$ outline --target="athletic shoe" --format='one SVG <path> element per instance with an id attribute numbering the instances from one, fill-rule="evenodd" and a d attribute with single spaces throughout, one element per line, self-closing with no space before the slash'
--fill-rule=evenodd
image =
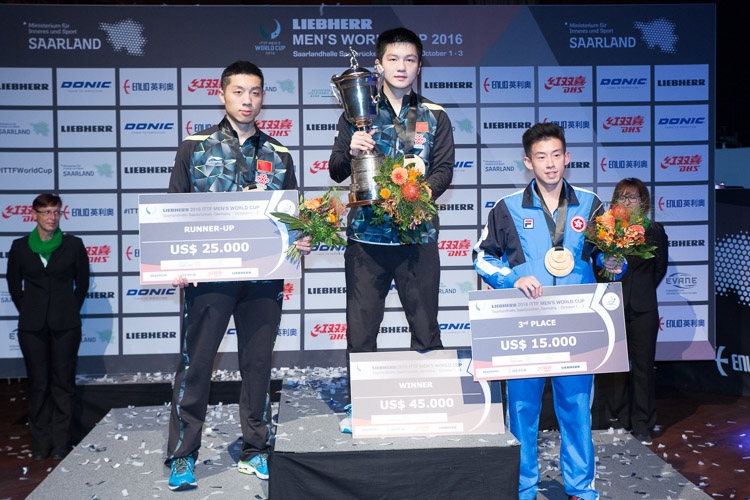
<path id="1" fill-rule="evenodd" d="M 341 433 L 352 434 L 352 411 L 351 404 L 348 405 L 343 408 L 347 410 L 347 414 L 345 418 L 339 422 L 339 428 Z"/>
<path id="2" fill-rule="evenodd" d="M 263 453 L 255 456 L 247 461 L 240 460 L 238 463 L 237 468 L 240 473 L 251 475 L 255 474 L 260 479 L 267 480 L 269 476 L 267 464 L 268 453 Z"/>
<path id="3" fill-rule="evenodd" d="M 638 440 L 644 445 L 648 446 L 653 444 L 653 442 L 649 432 L 645 432 L 647 433 L 642 433 L 637 435 L 636 438 Z"/>
<path id="4" fill-rule="evenodd" d="M 194 470 L 195 462 L 192 456 L 182 457 L 172 459 L 171 464 L 171 472 L 168 483 L 171 490 L 176 491 L 182 491 L 195 488 L 197 485 L 194 474 Z"/>

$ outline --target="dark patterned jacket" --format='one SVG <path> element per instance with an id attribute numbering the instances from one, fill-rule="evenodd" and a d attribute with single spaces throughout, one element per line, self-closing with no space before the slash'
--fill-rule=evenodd
<path id="1" fill-rule="evenodd" d="M 438 198 L 449 187 L 452 180 L 455 159 L 452 126 L 448 116 L 442 107 L 413 92 L 403 97 L 401 110 L 398 118 L 405 129 L 408 110 L 412 103 L 417 106 L 417 132 L 413 147 L 405 152 L 393 125 L 393 109 L 384 96 L 379 104 L 378 113 L 373 124 L 380 127 L 381 133 L 375 149 L 395 159 L 405 154 L 413 154 L 419 156 L 424 160 L 426 168 L 425 177 L 431 188 L 433 200 Z M 348 237 L 364 242 L 395 245 L 399 243 L 396 229 L 389 223 L 378 225 L 371 224 L 373 213 L 371 206 L 363 206 L 350 210 L 347 232 Z M 332 179 L 337 182 L 341 182 L 351 175 L 351 161 L 350 148 L 351 138 L 355 129 L 342 114 L 338 124 L 338 129 L 329 163 L 329 172 Z M 429 230 L 423 237 L 423 242 L 437 241 L 437 217 L 429 225 Z"/>
<path id="2" fill-rule="evenodd" d="M 241 145 L 241 150 L 248 168 L 245 172 L 238 164 L 226 140 L 228 136 L 237 141 L 237 135 L 225 117 L 219 124 L 186 138 L 181 144 L 177 152 L 168 189 L 168 193 L 241 191 L 243 187 L 253 182 L 268 189 L 298 189 L 292 158 L 287 148 L 260 130 Z"/>

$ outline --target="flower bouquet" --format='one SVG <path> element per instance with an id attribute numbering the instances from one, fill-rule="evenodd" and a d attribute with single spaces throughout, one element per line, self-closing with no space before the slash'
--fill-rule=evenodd
<path id="1" fill-rule="evenodd" d="M 645 233 L 650 224 L 650 220 L 639 210 L 631 210 L 622 205 L 615 204 L 603 214 L 595 218 L 595 223 L 587 225 L 586 240 L 594 244 L 602 253 L 604 258 L 616 257 L 618 265 L 622 263 L 625 256 L 635 256 L 645 259 L 653 258 L 656 246 L 647 246 L 645 242 Z M 615 280 L 616 275 L 602 268 L 598 274 L 610 280 Z"/>
<path id="2" fill-rule="evenodd" d="M 373 205 L 374 216 L 372 224 L 382 224 L 390 220 L 397 231 L 399 242 L 406 244 L 422 243 L 423 233 L 427 231 L 427 222 L 432 220 L 437 214 L 437 209 L 432 198 L 432 192 L 424 177 L 425 172 L 423 164 L 418 163 L 405 166 L 403 156 L 394 161 L 390 156 L 381 166 L 378 175 L 374 176 L 380 198 L 379 202 Z"/>
<path id="3" fill-rule="evenodd" d="M 331 246 L 346 246 L 346 241 L 338 233 L 343 227 L 343 217 L 346 212 L 346 208 L 340 200 L 336 188 L 330 188 L 322 197 L 306 199 L 300 194 L 299 213 L 298 217 L 282 212 L 271 212 L 271 214 L 282 222 L 288 225 L 289 230 L 299 231 L 298 237 L 312 236 L 311 245 L 316 245 L 321 243 Z M 295 263 L 299 262 L 301 255 L 293 242 L 285 253 L 291 261 Z"/>

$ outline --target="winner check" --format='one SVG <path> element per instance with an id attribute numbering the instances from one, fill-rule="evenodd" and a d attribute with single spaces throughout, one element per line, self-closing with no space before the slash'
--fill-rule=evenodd
<path id="1" fill-rule="evenodd" d="M 298 192 L 294 190 L 201 193 L 145 194 L 139 196 L 140 262 L 141 284 L 171 283 L 179 274 L 192 282 L 203 282 L 300 278 L 300 267 L 286 259 L 285 253 L 292 241 L 285 225 L 272 216 L 270 212 L 298 213 Z"/>
<path id="2" fill-rule="evenodd" d="M 469 298 L 474 374 L 474 380 L 510 379 L 629 371 L 621 289 L 621 283 L 545 286 L 539 299 L 527 299 L 518 288 L 470 292 Z"/>

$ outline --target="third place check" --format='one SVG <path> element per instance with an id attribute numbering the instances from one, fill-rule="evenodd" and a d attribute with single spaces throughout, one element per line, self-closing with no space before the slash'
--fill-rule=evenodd
<path id="1" fill-rule="evenodd" d="M 536 299 L 527 299 L 518 288 L 470 292 L 469 301 L 475 380 L 508 379 L 629 371 L 621 289 L 620 283 L 546 286 L 543 295 Z"/>

